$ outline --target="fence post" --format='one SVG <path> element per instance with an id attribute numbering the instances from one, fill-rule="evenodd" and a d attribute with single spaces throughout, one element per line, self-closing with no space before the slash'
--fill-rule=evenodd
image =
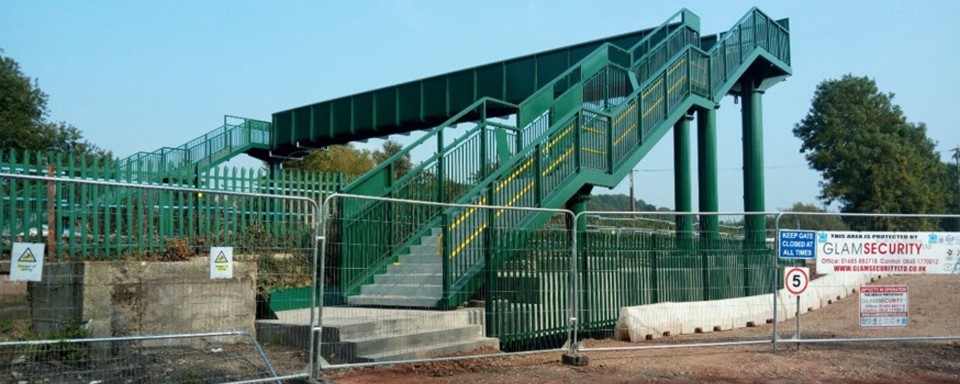
<path id="1" fill-rule="evenodd" d="M 495 228 L 494 221 L 496 216 L 494 209 L 487 209 L 486 216 L 487 226 L 484 232 L 486 248 L 483 253 L 484 257 L 484 280 L 485 292 L 484 309 L 485 319 L 484 319 L 486 335 L 489 337 L 495 337 L 499 336 L 500 324 L 495 324 L 495 313 L 496 309 L 501 307 L 493 301 L 493 296 L 495 282 L 494 269 L 494 262 L 496 242 Z M 489 206 L 496 206 L 495 195 L 493 186 L 487 188 L 487 201 Z"/>

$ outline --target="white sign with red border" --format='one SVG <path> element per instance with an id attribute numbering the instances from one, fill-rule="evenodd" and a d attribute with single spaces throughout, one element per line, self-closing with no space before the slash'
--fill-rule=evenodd
<path id="1" fill-rule="evenodd" d="M 804 293 L 809 284 L 809 269 L 804 267 L 786 267 L 784 275 L 784 286 L 787 292 L 793 295 L 797 295 L 798 296 Z"/>
<path id="2" fill-rule="evenodd" d="M 908 287 L 904 285 L 891 285 L 887 286 L 860 286 L 860 327 L 904 327 L 908 325 L 909 304 L 908 299 Z"/>

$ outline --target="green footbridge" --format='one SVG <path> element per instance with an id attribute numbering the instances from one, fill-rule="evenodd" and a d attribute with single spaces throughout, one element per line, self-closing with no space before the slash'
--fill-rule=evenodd
<path id="1" fill-rule="evenodd" d="M 753 8 L 727 31 L 711 35 L 701 35 L 699 17 L 684 9 L 656 27 L 448 73 L 275 113 L 271 123 L 243 119 L 181 147 L 133 156 L 130 165 L 207 168 L 242 152 L 275 164 L 326 146 L 425 130 L 417 141 L 342 189 L 341 193 L 433 202 L 496 206 L 582 209 L 592 186 L 616 187 L 668 131 L 674 133 L 677 212 L 692 212 L 690 129 L 695 117 L 698 140 L 699 212 L 717 212 L 716 117 L 719 101 L 730 94 L 742 104 L 744 151 L 744 212 L 763 212 L 762 94 L 791 74 L 789 24 Z M 527 279 L 506 279 L 507 270 L 523 270 L 524 277 L 547 264 L 566 272 L 570 253 L 558 252 L 536 263 L 518 263 L 519 259 L 542 256 L 547 243 L 569 248 L 569 239 L 548 238 L 550 228 L 584 223 L 558 223 L 555 215 L 530 211 L 504 211 L 404 204 L 346 198 L 338 201 L 328 243 L 327 285 L 344 305 L 444 309 L 457 307 L 472 299 L 486 300 L 487 334 L 501 338 L 502 348 L 522 348 L 525 341 L 561 336 L 567 325 L 562 288 L 571 277 L 560 272 Z M 773 282 L 762 270 L 764 216 L 748 215 L 745 223 L 747 236 L 729 262 L 745 266 L 736 276 L 714 276 L 705 271 L 695 279 L 703 294 L 670 294 L 665 289 L 659 297 L 604 298 L 585 292 L 581 300 L 610 301 L 608 309 L 596 309 L 581 315 L 583 327 L 610 327 L 620 306 L 668 300 L 706 300 L 749 295 L 769 290 Z M 695 231 L 692 216 L 676 217 L 677 240 L 650 238 L 644 240 L 652 255 L 671 247 L 686 251 L 662 254 L 701 260 L 697 241 L 720 241 L 717 217 L 704 215 Z M 409 154 L 433 154 L 407 171 L 397 166 L 403 157 Z M 581 272 L 587 290 L 608 277 Z M 723 290 L 707 287 L 707 280 L 734 282 L 735 289 Z M 492 286 L 522 281 L 523 287 L 498 291 Z M 498 312 L 509 312 L 513 320 L 500 322 Z M 634 280 L 659 277 L 642 273 L 629 276 Z M 525 320 L 523 316 L 546 316 L 550 319 Z M 513 291 L 533 291 L 526 299 Z M 746 260 L 753 251 L 762 253 L 753 260 Z M 585 270 L 595 263 L 582 261 Z"/>
<path id="2" fill-rule="evenodd" d="M 412 145 L 345 188 L 344 193 L 448 203 L 578 209 L 592 186 L 615 187 L 667 132 L 674 130 L 678 171 L 678 211 L 693 211 L 690 197 L 689 166 L 689 120 L 697 113 L 701 147 L 701 211 L 716 211 L 715 113 L 719 100 L 734 94 L 744 103 L 745 211 L 763 211 L 761 94 L 791 73 L 788 22 L 774 20 L 754 8 L 727 32 L 706 36 L 700 34 L 698 17 L 685 9 L 657 27 L 607 39 L 567 47 L 281 112 L 274 115 L 275 148 L 290 150 L 305 143 L 350 141 L 378 134 L 402 132 L 432 126 L 429 132 Z M 526 212 L 487 215 L 479 210 L 421 207 L 414 212 L 386 202 L 348 201 L 340 209 L 340 289 L 344 296 L 370 296 L 368 300 L 349 300 L 353 304 L 451 308 L 473 297 L 483 285 L 484 260 L 509 261 L 511 255 L 493 248 L 518 249 L 524 238 L 515 234 L 544 227 L 551 215 Z M 389 294 L 364 293 L 362 288 L 384 274 L 436 275 L 429 270 L 400 272 L 401 256 L 417 253 L 435 241 L 441 276 L 432 297 L 420 291 L 415 297 L 434 300 L 391 300 Z M 393 167 L 400 157 L 423 147 L 435 154 L 403 175 Z M 747 233 L 755 233 L 764 226 L 762 216 L 747 220 Z M 716 216 L 702 221 L 700 231 L 717 233 Z M 678 219 L 678 231 L 692 232 L 692 218 Z M 513 228 L 517 231 L 499 231 L 492 237 L 487 229 Z M 456 129 L 460 123 L 472 123 L 470 130 Z"/>

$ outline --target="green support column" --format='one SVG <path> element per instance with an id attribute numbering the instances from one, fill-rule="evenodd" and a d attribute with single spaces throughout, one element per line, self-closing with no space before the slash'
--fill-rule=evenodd
<path id="1" fill-rule="evenodd" d="M 765 212 L 764 179 L 762 108 L 762 97 L 763 91 L 757 89 L 752 79 L 746 79 L 741 82 L 743 104 L 742 109 L 744 188 L 744 210 L 748 212 Z M 751 215 L 746 218 L 747 237 L 763 243 L 765 237 L 765 219 L 763 215 Z"/>
<path id="2" fill-rule="evenodd" d="M 699 212 L 718 212 L 718 189 L 716 131 L 716 109 L 698 109 L 697 123 L 698 129 L 698 192 Z M 700 230 L 704 238 L 712 240 L 717 239 L 719 228 L 717 215 L 700 215 Z"/>
<path id="3" fill-rule="evenodd" d="M 718 187 L 717 164 L 716 127 L 716 109 L 697 109 L 698 147 L 698 199 L 699 211 L 706 213 L 718 212 Z M 717 299 L 712 291 L 711 272 L 711 256 L 708 250 L 715 249 L 714 245 L 719 237 L 718 215 L 702 214 L 700 218 L 700 239 L 701 277 L 703 284 L 703 300 Z"/>
<path id="4" fill-rule="evenodd" d="M 684 116 L 673 126 L 674 138 L 675 211 L 680 212 L 692 212 L 692 191 L 691 168 L 690 141 L 690 117 Z M 676 230 L 678 237 L 685 238 L 690 238 L 693 231 L 693 224 L 692 217 L 688 215 L 676 216 Z"/>

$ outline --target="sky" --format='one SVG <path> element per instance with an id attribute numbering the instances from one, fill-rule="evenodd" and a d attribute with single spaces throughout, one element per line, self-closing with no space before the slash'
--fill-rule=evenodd
<path id="1" fill-rule="evenodd" d="M 910 122 L 924 122 L 943 159 L 960 144 L 959 115 L 950 104 L 960 86 L 960 53 L 956 48 L 954 21 L 960 13 L 959 1 L 720 1 L 459 1 L 244 1 L 86 2 L 5 0 L 0 5 L 0 46 L 49 96 L 49 121 L 65 121 L 81 129 L 87 139 L 121 157 L 166 146 L 177 146 L 220 126 L 225 114 L 267 120 L 277 111 L 536 52 L 656 26 L 685 6 L 700 17 L 702 36 L 728 30 L 754 5 L 775 19 L 790 18 L 793 76 L 767 90 L 763 102 L 766 202 L 768 210 L 790 207 L 794 202 L 818 203 L 820 175 L 808 167 L 791 129 L 806 115 L 817 83 L 849 74 L 874 78 L 882 92 L 892 92 Z M 743 202 L 740 106 L 727 96 L 718 112 L 718 141 L 721 211 L 743 211 Z M 668 134 L 636 167 L 636 196 L 658 206 L 673 207 L 672 135 Z M 596 188 L 593 193 L 628 193 L 626 180 L 614 189 Z M 249 157 L 231 163 L 257 167 Z M 380 140 L 359 144 L 370 149 L 380 146 Z M 413 137 L 398 137 L 404 143 Z"/>

